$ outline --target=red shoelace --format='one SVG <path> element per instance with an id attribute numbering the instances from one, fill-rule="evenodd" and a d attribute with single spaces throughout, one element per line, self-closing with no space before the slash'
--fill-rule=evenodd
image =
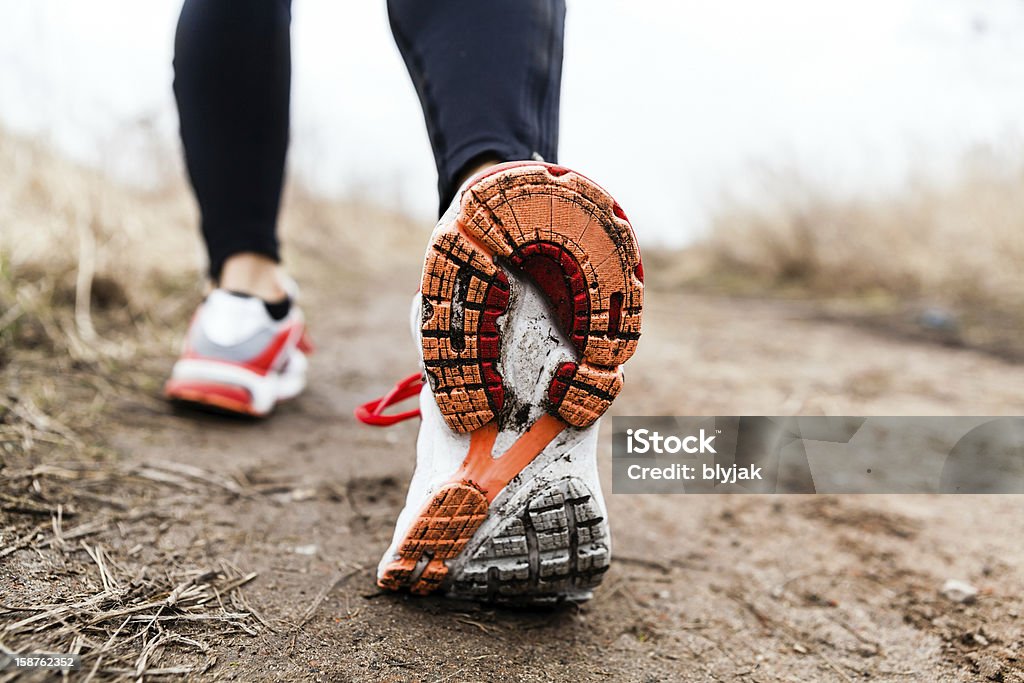
<path id="1" fill-rule="evenodd" d="M 383 427 L 420 416 L 421 412 L 419 408 L 395 414 L 384 414 L 384 410 L 391 406 L 411 397 L 418 395 L 424 382 L 421 373 L 415 373 L 398 382 L 391 391 L 382 397 L 368 402 L 357 407 L 355 411 L 356 418 L 367 425 Z"/>

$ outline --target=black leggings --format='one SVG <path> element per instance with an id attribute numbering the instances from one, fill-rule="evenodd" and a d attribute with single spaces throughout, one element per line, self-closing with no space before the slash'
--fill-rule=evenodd
<path id="1" fill-rule="evenodd" d="M 290 0 L 185 0 L 175 38 L 174 85 L 187 167 L 200 208 L 202 232 L 208 249 L 211 276 L 216 281 L 225 260 L 234 253 L 253 252 L 279 260 L 276 228 L 288 141 L 290 81 Z M 475 164 L 489 158 L 507 161 L 539 157 L 556 162 L 565 0 L 387 0 L 392 31 L 420 98 L 437 167 L 441 212 L 456 193 L 459 177 Z"/>

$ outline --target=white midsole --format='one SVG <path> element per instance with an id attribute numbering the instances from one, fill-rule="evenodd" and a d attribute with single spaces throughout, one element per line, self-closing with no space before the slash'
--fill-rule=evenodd
<path id="1" fill-rule="evenodd" d="M 303 353 L 294 349 L 289 355 L 288 361 L 282 370 L 270 372 L 264 376 L 240 366 L 225 362 L 203 359 L 181 359 L 174 366 L 170 377 L 174 380 L 209 382 L 239 387 L 246 390 L 251 395 L 251 408 L 253 412 L 262 415 L 269 413 L 277 402 L 292 398 L 300 393 L 305 388 L 308 361 Z"/>

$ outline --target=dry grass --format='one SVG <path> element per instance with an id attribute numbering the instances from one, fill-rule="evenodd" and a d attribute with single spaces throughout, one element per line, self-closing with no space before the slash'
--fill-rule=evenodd
<path id="1" fill-rule="evenodd" d="M 918 181 L 890 194 L 876 197 L 840 196 L 819 185 L 788 174 L 771 178 L 771 200 L 756 205 L 728 204 L 717 211 L 709 238 L 695 248 L 696 266 L 691 258 L 688 273 L 676 272 L 676 280 L 711 283 L 744 290 L 786 292 L 824 297 L 870 295 L 923 300 L 953 306 L 1004 307 L 1024 289 L 1024 164 L 1013 165 L 989 153 L 978 152 L 965 158 L 957 179 L 947 184 Z"/>
<path id="2" fill-rule="evenodd" d="M 0 559 L 13 562 L 18 571 L 3 576 L 6 585 L 0 601 L 0 654 L 68 653 L 81 655 L 84 667 L 77 673 L 83 679 L 127 679 L 196 673 L 214 664 L 205 636 L 254 635 L 264 629 L 275 629 L 249 605 L 240 589 L 257 577 L 223 560 L 196 564 L 176 550 L 164 549 L 160 539 L 188 509 L 221 496 L 245 498 L 261 494 L 244 482 L 172 463 L 145 466 L 113 463 L 86 463 L 69 460 L 59 464 L 41 464 L 29 468 L 5 467 L 0 505 L 5 515 L 4 541 L 0 546 Z"/>
<path id="3" fill-rule="evenodd" d="M 955 178 L 949 182 L 914 180 L 898 191 L 876 196 L 843 195 L 792 172 L 767 176 L 765 198 L 755 202 L 722 201 L 707 238 L 681 251 L 645 253 L 652 275 L 648 284 L 728 295 L 798 299 L 810 316 L 856 324 L 886 335 L 981 351 L 1014 361 L 1024 361 L 1024 218 L 1024 154 L 1000 156 L 991 151 L 979 151 L 965 157 Z"/>
<path id="4" fill-rule="evenodd" d="M 41 344 L 85 363 L 105 358 L 131 359 L 142 347 L 168 341 L 167 322 L 179 327 L 196 303 L 203 285 L 204 258 L 196 229 L 197 213 L 181 172 L 158 191 L 141 191 L 114 184 L 99 173 L 64 160 L 39 144 L 0 132 L 0 241 L 0 341 L 3 348 L 27 349 Z M 327 201 L 288 187 L 282 221 L 286 257 L 300 274 L 305 267 L 330 267 L 340 280 L 385 265 L 388 254 L 423 230 L 405 217 L 358 201 Z M 169 150 L 153 162 L 172 167 L 181 165 Z"/>

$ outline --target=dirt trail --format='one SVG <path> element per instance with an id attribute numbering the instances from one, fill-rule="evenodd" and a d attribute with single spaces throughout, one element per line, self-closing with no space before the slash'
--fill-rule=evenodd
<path id="1" fill-rule="evenodd" d="M 418 277 L 412 261 L 392 273 L 391 289 L 331 288 L 326 268 L 305 273 L 306 306 L 318 346 L 309 392 L 264 423 L 180 415 L 157 403 L 124 399 L 109 437 L 128 462 L 189 464 L 239 480 L 258 495 L 217 495 L 176 508 L 173 518 L 150 530 L 145 546 L 193 559 L 224 560 L 259 576 L 242 591 L 267 624 L 254 636 L 238 631 L 203 636 L 218 660 L 201 678 L 214 680 L 613 681 L 1024 681 L 1024 554 L 1020 497 L 853 496 L 841 497 L 608 496 L 614 543 L 613 567 L 591 604 L 553 612 L 512 612 L 464 603 L 378 594 L 373 583 L 374 567 L 391 534 L 414 460 L 415 423 L 378 431 L 356 423 L 351 409 L 415 369 L 415 351 L 407 330 L 408 299 Z M 1018 411 L 1024 391 L 1024 368 L 973 352 L 917 344 L 818 319 L 799 305 L 687 295 L 651 289 L 643 338 L 613 412 L 620 415 L 693 414 L 1010 414 Z M 939 589 L 949 577 L 970 581 L 982 590 L 977 603 L 964 605 L 943 599 Z M 137 536 L 106 534 L 112 552 L 137 544 Z M 607 433 L 602 440 L 602 473 L 610 490 Z"/>

